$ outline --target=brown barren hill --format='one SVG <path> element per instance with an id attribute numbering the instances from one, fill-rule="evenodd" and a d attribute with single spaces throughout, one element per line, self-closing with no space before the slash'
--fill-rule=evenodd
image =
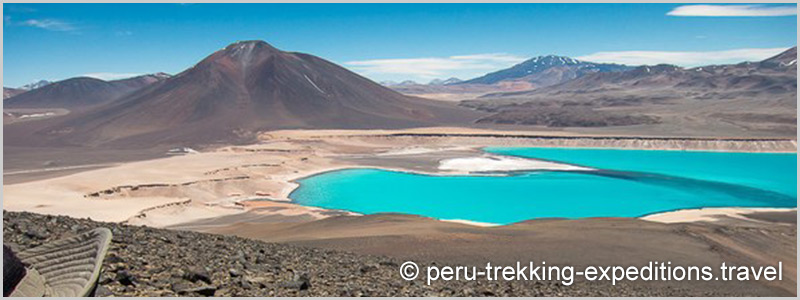
<path id="1" fill-rule="evenodd" d="M 163 73 L 145 75 L 119 80 L 109 81 L 88 77 L 76 77 L 56 82 L 22 93 L 10 97 L 4 101 L 4 108 L 63 108 L 71 110 L 78 110 L 113 101 L 144 87 L 169 77 Z"/>
<path id="2" fill-rule="evenodd" d="M 490 116 L 480 119 L 479 123 L 500 124 L 537 125 L 558 128 L 603 128 L 602 132 L 614 132 L 640 135 L 770 137 L 792 138 L 796 135 L 797 85 L 796 46 L 764 61 L 686 68 L 670 65 L 641 66 L 628 71 L 593 73 L 562 83 L 528 91 L 487 94 L 478 99 L 463 101 L 462 105 L 490 113 Z"/>
<path id="3" fill-rule="evenodd" d="M 402 95 L 321 58 L 307 54 L 281 51 L 262 41 L 242 41 L 230 45 L 214 53 L 180 74 L 140 90 L 102 107 L 55 122 L 50 126 L 37 130 L 36 134 L 45 138 L 80 145 L 111 144 L 129 146 L 147 146 L 157 144 L 207 144 L 251 141 L 259 130 L 287 128 L 402 128 L 449 124 L 468 124 L 476 118 L 476 113 L 456 106 Z"/>
<path id="4" fill-rule="evenodd" d="M 16 88 L 3 87 L 3 98 L 4 100 L 11 97 L 24 93 L 27 90 Z"/>

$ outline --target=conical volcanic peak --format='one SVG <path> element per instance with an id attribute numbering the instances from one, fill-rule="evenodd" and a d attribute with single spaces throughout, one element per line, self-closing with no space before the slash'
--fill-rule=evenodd
<path id="1" fill-rule="evenodd" d="M 259 131 L 290 128 L 399 128 L 429 126 L 439 126 L 445 124 L 467 124 L 477 117 L 476 113 L 449 103 L 442 103 L 405 96 L 382 86 L 324 59 L 307 54 L 281 51 L 262 41 L 242 41 L 230 45 L 210 55 L 191 68 L 160 83 L 133 93 L 116 102 L 79 115 L 74 115 L 60 123 L 39 132 L 48 137 L 78 144 L 96 144 L 114 141 L 121 144 L 146 146 L 159 143 L 199 144 L 250 140 Z M 53 133 L 69 132 L 63 135 Z"/>
<path id="2" fill-rule="evenodd" d="M 238 60 L 247 60 L 253 57 L 259 57 L 265 55 L 270 55 L 274 54 L 282 52 L 264 41 L 254 40 L 252 41 L 242 41 L 231 44 L 224 48 L 223 52 L 225 56 Z"/>
<path id="3" fill-rule="evenodd" d="M 220 50 L 212 54 L 196 65 L 205 68 L 217 68 L 228 69 L 233 68 L 241 70 L 249 69 L 252 66 L 263 62 L 276 55 L 285 53 L 263 41 L 254 40 L 252 41 L 242 41 L 231 44 Z"/>

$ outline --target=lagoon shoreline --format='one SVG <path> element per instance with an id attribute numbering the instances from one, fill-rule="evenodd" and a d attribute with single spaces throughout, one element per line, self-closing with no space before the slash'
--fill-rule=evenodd
<path id="1" fill-rule="evenodd" d="M 636 234 L 657 236 L 663 234 L 665 239 L 685 239 L 699 254 L 687 253 L 674 258 L 702 262 L 720 254 L 708 253 L 690 237 L 673 232 L 679 226 L 689 226 L 704 234 L 708 228 L 759 228 L 770 225 L 744 215 L 763 213 L 796 214 L 796 208 L 778 212 L 768 208 L 749 208 L 750 213 L 743 213 L 736 208 L 722 208 L 718 211 L 706 210 L 700 219 L 695 212 L 681 210 L 657 213 L 639 218 L 594 218 L 571 220 L 536 219 L 508 225 L 494 226 L 461 220 L 439 220 L 410 215 L 360 215 L 346 211 L 303 206 L 294 202 L 290 194 L 299 187 L 298 181 L 322 173 L 354 168 L 370 168 L 435 176 L 468 175 L 474 171 L 467 168 L 444 170 L 439 169 L 442 160 L 486 157 L 485 147 L 569 147 L 584 148 L 695 151 L 764 152 L 796 153 L 796 141 L 791 139 L 717 140 L 638 140 L 631 138 L 584 139 L 582 134 L 574 134 L 577 138 L 557 138 L 569 133 L 522 133 L 532 138 L 486 136 L 509 133 L 465 128 L 422 128 L 403 130 L 289 130 L 262 133 L 258 144 L 227 146 L 199 149 L 199 153 L 121 163 L 95 169 L 79 169 L 67 174 L 60 172 L 51 177 L 41 174 L 36 178 L 4 186 L 4 210 L 22 211 L 160 228 L 216 233 L 268 241 L 391 256 L 474 261 L 489 251 L 512 251 L 499 257 L 521 257 L 517 251 L 542 242 L 525 238 L 517 250 L 494 247 L 509 242 L 505 237 L 528 237 L 531 231 L 552 230 L 564 248 L 603 242 L 585 234 L 587 223 L 595 228 L 609 228 L 595 234 L 600 238 L 618 239 L 643 259 L 648 251 L 657 251 L 658 244 L 641 243 Z M 465 248 L 447 257 L 431 256 L 413 251 L 423 246 L 438 249 L 427 240 L 451 241 L 443 244 Z M 796 230 L 780 225 L 780 234 L 769 237 L 796 241 Z M 713 246 L 734 249 L 758 246 L 755 240 L 744 244 Z M 629 230 L 616 233 L 610 229 L 620 222 Z M 558 248 L 547 248 L 540 253 L 556 256 Z M 3 177 L 27 174 L 16 168 Z M 788 254 L 795 242 L 780 245 Z M 590 257 L 601 262 L 614 263 L 599 255 Z M 780 289 L 797 294 L 788 284 Z M 585 261 L 578 253 L 574 253 L 576 261 Z M 462 241 L 473 241 L 474 246 L 462 245 Z M 609 251 L 608 258 L 622 258 Z"/>
<path id="2" fill-rule="evenodd" d="M 558 163 L 487 153 L 486 148 L 523 147 L 564 147 L 568 148 L 732 152 L 781 153 L 796 152 L 796 141 L 790 139 L 770 138 L 698 138 L 600 136 L 557 132 L 514 132 L 461 128 L 418 128 L 405 130 L 285 130 L 261 133 L 259 144 L 203 149 L 203 153 L 118 164 L 107 167 L 68 175 L 6 185 L 6 198 L 42 199 L 41 203 L 31 199 L 24 203 L 12 200 L 5 203 L 3 208 L 43 213 L 62 211 L 68 215 L 117 222 L 123 221 L 135 224 L 148 224 L 148 220 L 138 217 L 146 210 L 153 214 L 152 208 L 191 198 L 193 207 L 204 206 L 201 213 L 179 217 L 173 212 L 165 213 L 163 217 L 176 218 L 174 224 L 236 213 L 251 206 L 248 200 L 257 198 L 292 203 L 291 195 L 299 186 L 298 181 L 324 173 L 347 169 L 368 168 L 433 176 L 480 175 L 502 176 L 503 172 L 542 170 L 570 170 L 575 167 Z M 154 205 L 136 205 L 122 214 L 115 213 L 113 218 L 83 213 L 71 214 L 67 205 L 43 199 L 47 197 L 74 199 L 76 204 L 86 201 L 87 195 L 113 187 L 129 185 L 138 190 L 112 194 L 104 194 L 97 200 L 106 199 L 122 200 L 134 198 L 139 202 L 153 201 Z M 440 168 L 440 161 L 463 161 L 459 166 L 447 169 Z M 167 185 L 162 191 L 144 192 L 154 182 Z M 489 169 L 485 167 L 487 160 L 498 159 L 510 160 Z M 232 210 L 208 203 L 225 198 L 227 205 L 239 210 Z M 190 178 L 202 185 L 215 185 L 214 191 L 208 187 L 188 188 Z M 167 167 L 175 167 L 162 176 L 152 176 L 152 172 Z M 244 178 L 226 183 L 203 184 L 211 181 Z M 246 165 L 273 165 L 260 170 Z M 204 193 L 201 198 L 190 197 L 197 190 Z M 22 173 L 18 170 L 10 170 L 4 177 Z M 513 167 L 528 162 L 534 167 Z M 170 225 L 162 222 L 155 222 L 149 225 L 162 226 Z M 106 180 L 93 180 L 89 178 L 109 176 Z M 60 191 L 54 191 L 53 185 L 65 187 Z M 35 192 L 37 186 L 44 190 Z"/>

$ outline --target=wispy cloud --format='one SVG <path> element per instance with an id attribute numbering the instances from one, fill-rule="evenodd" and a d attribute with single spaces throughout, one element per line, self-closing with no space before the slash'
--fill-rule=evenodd
<path id="1" fill-rule="evenodd" d="M 356 71 L 365 75 L 402 75 L 424 79 L 427 79 L 453 76 L 454 74 L 477 73 L 505 68 L 525 60 L 525 58 L 513 55 L 501 53 L 492 53 L 488 54 L 479 54 L 444 57 L 418 58 L 380 59 L 372 60 L 354 61 L 346 62 L 345 65 Z"/>
<path id="2" fill-rule="evenodd" d="M 37 10 L 31 7 L 10 4 L 6 4 L 4 7 L 5 10 L 9 12 L 16 13 L 32 13 L 37 11 Z"/>
<path id="3" fill-rule="evenodd" d="M 736 49 L 717 51 L 701 51 L 691 52 L 669 51 L 633 51 L 599 52 L 584 56 L 577 57 L 577 59 L 588 61 L 610 63 L 618 63 L 632 65 L 643 65 L 670 64 L 687 67 L 716 64 L 735 63 L 745 61 L 758 61 L 768 58 L 788 49 L 788 48 L 758 48 Z"/>
<path id="4" fill-rule="evenodd" d="M 95 78 L 103 80 L 115 80 L 129 78 L 139 76 L 144 74 L 138 73 L 119 73 L 103 72 L 99 72 L 97 73 L 91 73 L 83 74 L 82 76 Z"/>
<path id="5" fill-rule="evenodd" d="M 17 23 L 21 26 L 26 26 L 39 28 L 52 31 L 74 31 L 78 29 L 74 24 L 67 22 L 55 19 L 30 19 Z"/>
<path id="6" fill-rule="evenodd" d="M 666 15 L 675 16 L 710 17 L 763 17 L 788 16 L 797 15 L 797 7 L 793 5 L 767 6 L 763 5 L 684 5 L 675 8 Z"/>

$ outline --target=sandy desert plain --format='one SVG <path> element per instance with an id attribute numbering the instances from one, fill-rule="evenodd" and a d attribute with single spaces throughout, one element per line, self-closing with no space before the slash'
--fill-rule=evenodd
<path id="1" fill-rule="evenodd" d="M 712 139 L 650 138 L 550 131 L 499 131 L 486 129 L 434 127 L 402 130 L 282 130 L 261 133 L 256 144 L 213 147 L 186 154 L 128 162 L 112 162 L 80 168 L 35 169 L 27 171 L 6 171 L 5 179 L 15 182 L 4 186 L 4 209 L 83 218 L 99 221 L 232 235 L 261 240 L 341 250 L 364 254 L 471 264 L 504 263 L 537 258 L 556 264 L 587 265 L 642 264 L 654 259 L 679 261 L 686 264 L 713 265 L 722 262 L 759 265 L 782 261 L 787 281 L 769 283 L 754 281 L 741 284 L 706 282 L 680 283 L 650 283 L 645 286 L 663 289 L 683 289 L 686 294 L 700 293 L 705 289 L 751 294 L 794 294 L 796 283 L 796 209 L 752 208 L 713 208 L 667 212 L 634 218 L 541 219 L 500 226 L 459 220 L 438 220 L 415 215 L 393 214 L 361 215 L 346 211 L 304 206 L 292 202 L 289 196 L 298 186 L 297 180 L 319 173 L 350 168 L 375 168 L 432 175 L 467 175 L 477 171 L 558 170 L 578 167 L 531 159 L 507 157 L 484 153 L 482 147 L 580 147 L 634 149 L 698 150 L 750 152 L 796 152 L 796 142 L 789 139 Z"/>

